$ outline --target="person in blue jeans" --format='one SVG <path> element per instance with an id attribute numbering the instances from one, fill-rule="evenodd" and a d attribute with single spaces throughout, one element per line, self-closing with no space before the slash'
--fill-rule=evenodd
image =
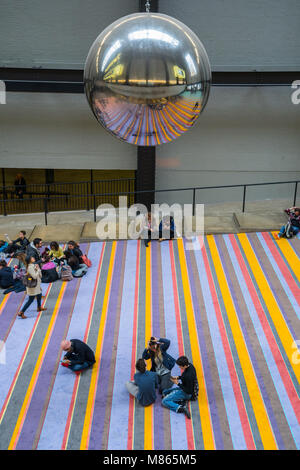
<path id="1" fill-rule="evenodd" d="M 78 339 L 71 339 L 62 341 L 61 346 L 62 350 L 67 352 L 64 356 L 62 363 L 61 361 L 62 366 L 67 367 L 78 374 L 83 370 L 88 368 L 92 366 L 96 362 L 95 359 L 94 353 L 90 347 L 82 341 Z"/>
<path id="2" fill-rule="evenodd" d="M 289 217 L 290 222 L 292 227 L 293 235 L 296 235 L 300 230 L 300 208 L 295 207 L 291 207 L 291 208 L 285 210 L 285 211 Z M 283 225 L 280 230 L 278 234 L 278 238 L 282 237 L 285 231 L 285 225 Z"/>
<path id="3" fill-rule="evenodd" d="M 163 396 L 162 405 L 177 413 L 184 413 L 189 420 L 191 417 L 187 405 L 183 405 L 182 402 L 188 402 L 192 397 L 194 389 L 194 385 L 197 378 L 196 375 L 196 371 L 193 365 L 191 364 L 186 356 L 180 356 L 176 361 L 176 363 L 179 367 L 183 374 L 179 377 L 172 377 L 171 379 L 174 384 L 178 385 L 177 387 L 173 387 L 163 391 Z"/>
<path id="4" fill-rule="evenodd" d="M 137 360 L 135 367 L 137 371 L 134 376 L 134 380 L 125 383 L 126 387 L 129 393 L 134 396 L 141 405 L 145 407 L 150 405 L 155 402 L 156 398 L 156 389 L 158 386 L 158 377 L 156 373 L 146 369 L 146 361 L 142 358 Z"/>

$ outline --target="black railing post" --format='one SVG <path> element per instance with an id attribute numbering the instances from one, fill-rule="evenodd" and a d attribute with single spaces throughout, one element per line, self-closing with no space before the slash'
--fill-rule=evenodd
<path id="1" fill-rule="evenodd" d="M 90 193 L 89 190 L 89 182 L 86 183 L 87 200 L 87 211 L 91 210 L 90 209 L 89 196 Z"/>
<path id="2" fill-rule="evenodd" d="M 94 222 L 96 222 L 96 197 L 97 196 L 93 195 L 93 201 L 94 217 Z"/>
<path id="3" fill-rule="evenodd" d="M 196 188 L 193 188 L 193 206 L 192 213 L 194 217 L 195 215 L 195 208 L 196 192 Z"/>
<path id="4" fill-rule="evenodd" d="M 44 209 L 45 221 L 45 225 L 47 225 L 47 217 L 48 209 L 47 198 L 44 198 Z"/>
<path id="5" fill-rule="evenodd" d="M 294 208 L 296 204 L 297 194 L 298 180 L 295 184 L 294 198 L 293 203 Z"/>
<path id="6" fill-rule="evenodd" d="M 7 196 L 6 189 L 5 174 L 5 170 L 6 169 L 2 168 L 2 177 L 3 195 L 3 213 L 5 217 L 7 215 L 6 206 L 6 202 Z"/>
<path id="7" fill-rule="evenodd" d="M 245 210 L 246 193 L 246 185 L 244 185 L 243 198 L 242 212 L 246 211 Z"/>

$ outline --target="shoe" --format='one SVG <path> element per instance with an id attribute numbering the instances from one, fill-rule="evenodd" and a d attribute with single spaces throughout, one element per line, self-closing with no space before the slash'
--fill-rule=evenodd
<path id="1" fill-rule="evenodd" d="M 25 319 L 27 318 L 24 314 L 23 312 L 19 312 L 18 315 L 20 318 Z"/>
<path id="2" fill-rule="evenodd" d="M 41 307 L 37 309 L 38 312 L 47 310 L 47 308 L 46 308 Z"/>
<path id="3" fill-rule="evenodd" d="M 191 416 L 189 411 L 187 407 L 186 406 L 182 406 L 180 405 L 179 409 L 178 407 L 177 413 L 184 413 L 188 419 L 191 419 Z"/>

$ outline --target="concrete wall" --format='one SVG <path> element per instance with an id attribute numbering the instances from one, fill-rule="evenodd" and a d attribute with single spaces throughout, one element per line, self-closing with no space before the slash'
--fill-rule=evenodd
<path id="1" fill-rule="evenodd" d="M 255 183 L 261 182 L 300 180 L 300 106 L 291 103 L 291 89 L 287 87 L 213 87 L 207 106 L 194 128 L 173 142 L 157 147 L 156 189 Z M 91 113 L 83 94 L 8 93 L 7 104 L 0 106 L 0 167 L 13 168 L 25 168 L 110 169 L 135 170 L 137 166 L 137 150 L 135 146 L 118 141 L 102 128 Z M 198 192 L 197 202 L 213 202 L 242 200 L 242 189 L 228 190 L 207 190 Z M 291 197 L 294 186 L 281 186 L 249 189 L 247 196 L 251 200 L 272 197 Z M 184 193 L 165 193 L 157 196 L 157 202 L 190 202 L 193 194 L 189 191 Z"/>
<path id="2" fill-rule="evenodd" d="M 157 188 L 179 188 L 199 186 L 210 186 L 293 180 L 300 179 L 300 106 L 291 103 L 291 89 L 287 87 L 212 87 L 211 94 L 206 108 L 193 129 L 173 142 L 157 148 L 157 161 L 156 184 Z M 216 202 L 242 200 L 242 189 L 229 190 L 204 190 L 198 193 L 197 202 Z M 247 197 L 251 200 L 272 197 L 288 197 L 293 193 L 294 185 L 249 189 Z M 165 193 L 157 197 L 157 202 L 168 201 L 192 202 L 192 191 L 180 193 Z"/>
<path id="3" fill-rule="evenodd" d="M 135 170 L 137 165 L 136 158 L 136 148 L 128 144 L 123 143 L 114 138 L 98 123 L 90 110 L 84 94 L 36 93 L 7 93 L 7 105 L 0 105 L 0 167 L 14 168 L 18 167 L 23 168 L 109 169 Z"/>
<path id="4" fill-rule="evenodd" d="M 213 70 L 300 70 L 299 40 L 300 20 L 300 9 L 299 0 L 189 0 L 185 2 L 181 0 L 159 0 L 160 12 L 176 17 L 192 29 L 199 36 L 207 50 Z M 25 0 L 1 0 L 0 23 L 0 67 L 33 67 L 82 69 L 89 49 L 94 40 L 102 30 L 118 18 L 138 11 L 139 0 Z"/>

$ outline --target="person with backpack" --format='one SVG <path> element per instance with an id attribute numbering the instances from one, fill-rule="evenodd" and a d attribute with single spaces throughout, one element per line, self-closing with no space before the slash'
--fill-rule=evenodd
<path id="1" fill-rule="evenodd" d="M 296 207 L 292 207 L 288 209 L 285 209 L 285 211 L 289 217 L 289 219 L 288 223 L 282 226 L 278 234 L 278 238 L 280 238 L 284 236 L 286 236 L 286 238 L 290 238 L 295 235 L 300 231 L 300 208 Z"/>
<path id="2" fill-rule="evenodd" d="M 151 371 L 157 373 L 158 377 L 159 388 L 159 392 L 161 393 L 172 386 L 171 375 L 171 371 L 175 364 L 175 359 L 167 353 L 167 351 L 170 345 L 170 340 L 165 338 L 161 338 L 151 337 L 148 343 L 148 348 L 145 349 L 141 357 L 145 360 L 151 359 Z"/>
<path id="3" fill-rule="evenodd" d="M 176 364 L 178 365 L 182 372 L 181 376 L 171 378 L 172 382 L 177 385 L 177 387 L 164 390 L 163 395 L 162 405 L 177 413 L 184 413 L 189 420 L 191 417 L 188 407 L 186 403 L 188 401 L 195 398 L 195 392 L 196 384 L 198 384 L 195 367 L 189 361 L 186 356 L 181 356 L 176 360 Z"/>
<path id="4" fill-rule="evenodd" d="M 34 256 L 27 256 L 25 261 L 26 267 L 26 274 L 23 279 L 23 282 L 26 287 L 28 298 L 26 302 L 23 306 L 18 314 L 20 318 L 24 319 L 28 318 L 24 314 L 25 312 L 33 302 L 36 297 L 37 303 L 37 311 L 40 312 L 46 310 L 46 308 L 43 308 L 41 304 L 42 298 L 41 282 L 42 278 L 42 273 L 40 268 L 36 261 Z"/>

